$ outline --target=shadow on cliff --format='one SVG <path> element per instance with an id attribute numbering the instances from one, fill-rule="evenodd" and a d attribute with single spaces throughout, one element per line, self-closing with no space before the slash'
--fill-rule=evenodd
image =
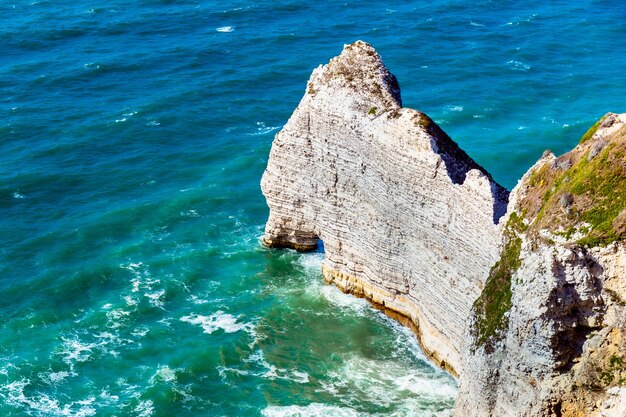
<path id="1" fill-rule="evenodd" d="M 581 257 L 577 254 L 573 264 L 583 264 L 583 267 L 593 273 L 581 284 L 586 284 L 587 288 L 580 289 L 576 283 L 568 282 L 567 277 L 566 265 L 555 261 L 552 267 L 552 271 L 556 280 L 556 286 L 551 292 L 548 305 L 548 313 L 550 321 L 554 322 L 555 330 L 551 348 L 556 354 L 556 369 L 565 372 L 570 370 L 582 354 L 584 345 L 590 333 L 600 329 L 603 315 L 603 303 L 601 298 L 595 298 L 584 294 L 600 294 L 601 281 L 595 277 L 602 275 L 602 267 L 593 259 L 584 255 Z"/>
<path id="2" fill-rule="evenodd" d="M 426 114 L 422 113 L 420 117 L 424 118 L 422 124 L 430 135 L 436 139 L 438 148 L 437 152 L 442 158 L 446 166 L 447 173 L 453 184 L 463 184 L 469 171 L 473 169 L 479 170 L 482 173 L 490 180 L 493 200 L 493 220 L 494 224 L 498 224 L 501 217 L 506 214 L 510 191 L 496 183 L 490 174 L 481 166 L 477 163 L 464 151 L 431 119 Z"/>

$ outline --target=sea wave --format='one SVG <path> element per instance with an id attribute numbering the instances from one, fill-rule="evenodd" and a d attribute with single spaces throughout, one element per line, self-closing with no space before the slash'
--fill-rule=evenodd
<path id="1" fill-rule="evenodd" d="M 253 331 L 254 327 L 253 323 L 239 322 L 239 316 L 235 316 L 222 311 L 218 311 L 208 316 L 197 314 L 193 314 L 181 317 L 179 320 L 190 324 L 201 326 L 204 331 L 204 333 L 211 334 L 221 329 L 226 333 L 232 333 L 240 331 L 245 331 L 249 332 Z"/>
<path id="2" fill-rule="evenodd" d="M 298 405 L 282 406 L 269 406 L 262 410 L 261 414 L 265 417 L 359 417 L 365 415 L 359 413 L 355 410 L 347 407 L 341 407 L 323 404 L 321 403 L 312 403 L 305 406 Z"/>

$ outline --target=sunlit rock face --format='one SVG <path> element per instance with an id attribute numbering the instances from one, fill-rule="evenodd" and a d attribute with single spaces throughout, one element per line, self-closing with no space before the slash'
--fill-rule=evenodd
<path id="1" fill-rule="evenodd" d="M 418 111 L 402 107 L 399 84 L 370 45 L 361 41 L 345 46 L 342 54 L 314 70 L 307 84 L 304 96 L 288 122 L 275 138 L 261 187 L 271 210 L 263 239 L 267 246 L 310 250 L 315 248 L 319 239 L 323 240 L 326 257 L 323 268 L 325 279 L 346 291 L 369 299 L 374 303 L 412 322 L 425 351 L 438 363 L 458 375 L 462 372 L 461 353 L 468 342 L 467 327 L 473 302 L 479 296 L 490 269 L 498 258 L 500 240 L 499 221 L 506 210 L 508 192 L 500 186 L 427 116 Z"/>

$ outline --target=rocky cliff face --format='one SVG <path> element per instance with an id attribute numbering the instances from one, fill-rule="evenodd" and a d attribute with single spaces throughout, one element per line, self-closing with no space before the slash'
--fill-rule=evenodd
<path id="1" fill-rule="evenodd" d="M 472 304 L 480 293 L 489 270 L 498 257 L 500 236 L 497 222 L 506 210 L 508 192 L 493 181 L 485 171 L 469 157 L 425 114 L 401 106 L 400 90 L 396 79 L 385 67 L 376 51 L 364 41 L 345 46 L 341 55 L 313 71 L 302 100 L 284 128 L 276 135 L 262 182 L 262 189 L 270 209 L 264 240 L 268 246 L 311 250 L 323 239 L 326 257 L 323 268 L 324 278 L 346 291 L 363 297 L 413 323 L 424 349 L 442 366 L 457 374 L 461 371 L 460 353 L 466 341 L 466 326 Z"/>
<path id="2" fill-rule="evenodd" d="M 313 71 L 300 105 L 274 141 L 261 187 L 271 210 L 263 240 L 267 246 L 312 250 L 321 238 L 325 247 L 324 278 L 348 292 L 361 296 L 413 326 L 425 350 L 440 365 L 459 375 L 460 387 L 455 416 L 626 416 L 626 209 L 626 115 L 608 114 L 591 129 L 574 150 L 558 158 L 547 152 L 520 181 L 510 196 L 423 113 L 402 107 L 398 83 L 369 44 L 359 42 L 346 46 L 340 56 Z"/>
<path id="3" fill-rule="evenodd" d="M 465 371 L 473 375 L 473 379 L 462 378 L 456 412 L 457 416 L 626 416 L 626 384 L 626 220 L 626 116 L 609 113 L 588 132 L 575 149 L 558 158 L 547 152 L 522 179 L 512 193 L 501 259 L 492 270 L 483 292 L 474 305 L 472 331 L 473 343 L 464 356 Z"/>

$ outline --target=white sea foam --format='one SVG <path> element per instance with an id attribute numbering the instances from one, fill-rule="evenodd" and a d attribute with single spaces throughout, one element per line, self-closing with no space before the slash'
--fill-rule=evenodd
<path id="1" fill-rule="evenodd" d="M 18 370 L 19 368 L 13 364 L 11 363 L 6 363 L 1 367 L 0 368 L 0 375 L 8 376 L 11 369 L 12 370 Z M 10 359 L 8 358 L 2 358 L 3 361 L 8 360 Z"/>
<path id="2" fill-rule="evenodd" d="M 180 212 L 180 215 L 184 217 L 199 217 L 199 215 L 196 210 L 191 209 L 183 212 Z"/>
<path id="3" fill-rule="evenodd" d="M 442 384 L 441 381 L 426 377 L 421 377 L 411 374 L 407 374 L 394 380 L 394 384 L 401 390 L 406 390 L 411 392 L 422 398 L 432 398 L 441 397 L 453 399 L 456 395 L 456 390 L 454 386 L 447 384 Z"/>
<path id="4" fill-rule="evenodd" d="M 229 382 L 227 377 L 227 373 L 234 373 L 240 375 L 252 375 L 266 379 L 273 380 L 278 379 L 287 380 L 302 384 L 310 382 L 310 377 L 308 373 L 294 369 L 280 368 L 270 363 L 266 360 L 262 350 L 258 349 L 242 360 L 247 364 L 246 369 L 241 369 L 221 366 L 217 368 L 220 376 L 225 382 Z M 256 369 L 249 370 L 250 365 Z"/>
<path id="5" fill-rule="evenodd" d="M 219 32 L 226 33 L 235 31 L 233 26 L 223 26 L 221 27 L 216 28 L 216 31 Z"/>
<path id="6" fill-rule="evenodd" d="M 105 346 L 110 344 L 119 345 L 123 343 L 123 342 L 127 342 L 129 341 L 125 340 L 122 339 L 116 335 L 109 332 L 100 332 L 102 333 L 95 334 L 92 336 L 100 340 L 100 342 L 96 345 L 99 347 Z"/>
<path id="7" fill-rule="evenodd" d="M 299 256 L 298 262 L 307 272 L 322 276 L 321 275 L 321 270 L 322 264 L 325 258 L 324 253 L 310 253 L 308 254 L 303 254 Z"/>
<path id="8" fill-rule="evenodd" d="M 168 318 L 164 318 L 157 321 L 157 323 L 163 324 L 166 327 L 171 329 L 171 323 L 173 319 L 172 317 L 166 317 Z"/>
<path id="9" fill-rule="evenodd" d="M 150 303 L 156 307 L 163 309 L 164 304 L 163 297 L 165 294 L 165 290 L 159 290 L 159 291 L 148 293 L 149 292 L 144 293 L 144 297 L 148 298 Z"/>
<path id="10" fill-rule="evenodd" d="M 132 297 L 130 296 L 124 296 L 123 298 L 127 305 L 128 306 L 134 306 L 138 304 L 138 301 Z"/>
<path id="11" fill-rule="evenodd" d="M 28 414 L 51 416 L 70 417 L 86 417 L 95 415 L 96 411 L 93 405 L 95 402 L 95 397 L 89 397 L 83 400 L 68 403 L 63 405 L 56 399 L 52 398 L 45 394 L 37 393 L 31 396 L 27 396 L 23 390 L 31 383 L 27 378 L 0 386 L 0 398 L 7 405 L 20 409 L 26 409 Z"/>
<path id="12" fill-rule="evenodd" d="M 256 122 L 257 127 L 256 131 L 252 133 L 248 133 L 248 135 L 254 136 L 261 135 L 265 135 L 274 131 L 280 128 L 280 126 L 266 126 L 264 122 Z"/>
<path id="13" fill-rule="evenodd" d="M 152 277 L 148 268 L 141 262 L 130 262 L 127 264 L 120 264 L 120 267 L 129 271 L 130 271 L 132 277 L 130 281 L 131 284 L 131 295 L 127 295 L 123 297 L 128 306 L 135 306 L 140 302 L 141 296 L 137 297 L 132 294 L 142 292 L 143 297 L 147 299 L 149 303 L 155 307 L 163 309 L 164 307 L 164 301 L 165 291 L 166 290 L 155 288 L 161 284 L 160 279 Z"/>
<path id="14" fill-rule="evenodd" d="M 354 356 L 347 359 L 343 367 L 339 369 L 333 382 L 347 385 L 353 389 L 368 394 L 368 400 L 375 404 L 386 407 L 400 402 L 407 397 L 421 400 L 438 401 L 453 401 L 456 394 L 456 387 L 451 379 L 442 375 L 437 377 L 436 372 L 430 369 L 425 370 L 405 365 L 401 361 L 393 360 L 374 359 L 361 356 Z M 330 383 L 334 391 L 338 390 Z"/>
<path id="15" fill-rule="evenodd" d="M 106 312 L 107 322 L 107 328 L 115 329 L 123 326 L 128 323 L 128 319 L 131 313 L 128 311 L 121 308 L 110 310 Z"/>
<path id="16" fill-rule="evenodd" d="M 221 366 L 219 366 L 216 368 L 218 371 L 218 373 L 221 379 L 229 385 L 234 386 L 236 386 L 230 382 L 229 382 L 227 374 L 230 373 L 234 373 L 240 375 L 248 376 L 249 375 L 253 375 L 253 373 L 249 371 L 240 369 Z"/>
<path id="17" fill-rule="evenodd" d="M 133 412 L 137 413 L 137 417 L 147 417 L 151 416 L 154 412 L 155 409 L 152 400 L 147 400 L 143 401 L 140 401 L 138 405 L 134 408 Z"/>
<path id="18" fill-rule="evenodd" d="M 41 375 L 42 379 L 46 380 L 52 385 L 56 385 L 62 382 L 69 377 L 73 377 L 78 375 L 78 374 L 72 371 L 68 372 L 69 371 L 60 371 L 58 372 L 51 372 L 47 374 L 43 375 Z"/>
<path id="19" fill-rule="evenodd" d="M 138 338 L 146 336 L 150 330 L 151 329 L 147 326 L 138 326 L 136 329 L 131 332 L 131 335 Z"/>
<path id="20" fill-rule="evenodd" d="M 104 389 L 100 393 L 99 397 L 105 405 L 106 404 L 115 403 L 119 401 L 119 397 L 120 396 L 108 394 L 110 393 Z"/>
<path id="21" fill-rule="evenodd" d="M 146 122 L 146 126 L 160 126 L 161 123 L 155 120 L 152 120 L 147 123 Z"/>
<path id="22" fill-rule="evenodd" d="M 301 254 L 297 262 L 304 268 L 306 274 L 310 276 L 311 280 L 306 290 L 309 295 L 313 297 L 322 297 L 327 301 L 332 304 L 343 309 L 348 309 L 354 312 L 361 314 L 371 308 L 369 303 L 365 300 L 342 292 L 334 286 L 324 284 L 321 274 L 321 268 L 325 257 L 324 253 Z"/>
<path id="23" fill-rule="evenodd" d="M 195 295 L 191 295 L 188 299 L 190 301 L 195 304 L 199 305 L 208 303 L 209 301 L 206 299 L 200 298 Z"/>
<path id="24" fill-rule="evenodd" d="M 150 379 L 150 383 L 153 384 L 159 381 L 171 383 L 176 381 L 176 372 L 167 366 L 163 366 L 158 368 L 154 375 Z"/>
<path id="25" fill-rule="evenodd" d="M 206 316 L 195 314 L 181 317 L 180 320 L 194 325 L 198 325 L 202 327 L 205 333 L 210 334 L 220 329 L 227 333 L 234 333 L 242 330 L 247 331 L 252 331 L 254 327 L 252 323 L 238 322 L 239 317 L 220 311 L 218 311 L 210 316 Z"/>
<path id="26" fill-rule="evenodd" d="M 480 27 L 486 27 L 484 26 L 486 25 L 482 24 L 476 22 L 472 21 L 470 23 L 471 26 Z"/>
<path id="27" fill-rule="evenodd" d="M 13 195 L 14 198 L 17 199 L 23 199 L 26 197 L 22 194 L 17 192 L 14 192 Z"/>
<path id="28" fill-rule="evenodd" d="M 292 371 L 293 378 L 291 379 L 295 382 L 300 383 L 308 383 L 310 379 L 310 377 L 308 373 L 299 371 Z"/>
<path id="29" fill-rule="evenodd" d="M 266 362 L 263 351 L 260 349 L 258 349 L 255 351 L 246 358 L 243 359 L 244 362 L 258 364 L 269 368 L 269 364 Z"/>
<path id="30" fill-rule="evenodd" d="M 72 365 L 78 362 L 84 362 L 88 361 L 92 353 L 92 350 L 98 345 L 93 343 L 84 343 L 75 338 L 73 339 L 69 339 L 62 336 L 63 343 L 62 348 L 59 354 L 64 357 L 63 360 L 66 364 Z"/>
<path id="31" fill-rule="evenodd" d="M 532 68 L 529 64 L 526 64 L 520 61 L 512 60 L 508 61 L 507 62 L 507 66 L 508 65 L 510 69 L 518 71 L 527 71 Z"/>
<path id="32" fill-rule="evenodd" d="M 348 309 L 354 312 L 361 314 L 371 308 L 369 303 L 364 299 L 358 298 L 352 295 L 346 294 L 342 292 L 334 286 L 330 285 L 324 285 L 320 290 L 322 296 L 330 303 L 343 309 Z"/>
<path id="33" fill-rule="evenodd" d="M 318 403 L 312 403 L 305 406 L 294 405 L 288 406 L 269 406 L 262 410 L 262 415 L 266 417 L 355 417 L 364 416 L 353 409 L 345 407 L 339 407 Z"/>
<path id="34" fill-rule="evenodd" d="M 448 111 L 451 111 L 460 112 L 464 110 L 464 107 L 459 105 L 450 105 L 446 107 L 447 112 Z"/>
<path id="35" fill-rule="evenodd" d="M 121 123 L 127 121 L 127 119 L 128 118 L 124 117 L 120 119 L 116 119 L 115 122 L 116 123 Z"/>

